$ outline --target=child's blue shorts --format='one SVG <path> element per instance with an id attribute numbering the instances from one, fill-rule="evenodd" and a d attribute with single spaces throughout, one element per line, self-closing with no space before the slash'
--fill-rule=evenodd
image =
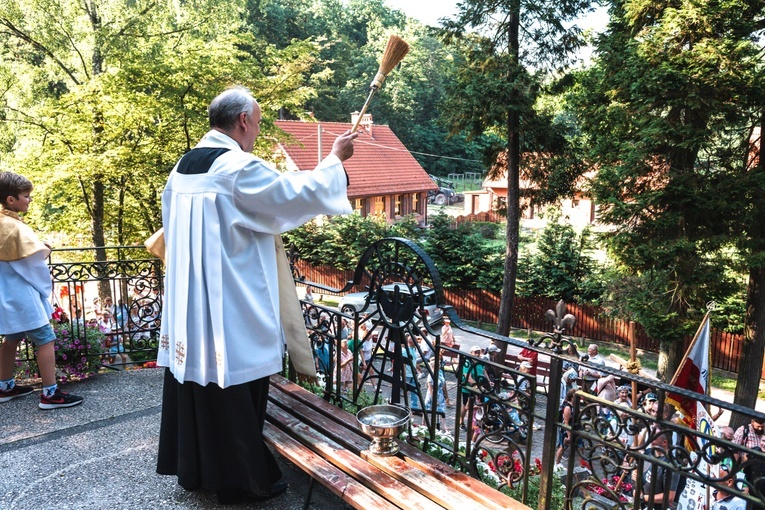
<path id="1" fill-rule="evenodd" d="M 55 332 L 50 324 L 47 324 L 39 328 L 29 331 L 10 334 L 5 334 L 5 339 L 9 341 L 18 341 L 25 338 L 33 342 L 37 346 L 39 347 L 55 340 Z"/>

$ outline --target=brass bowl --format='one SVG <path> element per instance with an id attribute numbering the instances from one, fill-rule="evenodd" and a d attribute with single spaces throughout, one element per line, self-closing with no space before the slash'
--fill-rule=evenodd
<path id="1" fill-rule="evenodd" d="M 369 448 L 370 452 L 376 455 L 388 456 L 395 455 L 399 450 L 399 446 L 395 440 L 401 433 L 411 418 L 411 413 L 408 408 L 390 404 L 382 404 L 369 406 L 359 411 L 356 416 L 363 432 L 373 437 Z"/>

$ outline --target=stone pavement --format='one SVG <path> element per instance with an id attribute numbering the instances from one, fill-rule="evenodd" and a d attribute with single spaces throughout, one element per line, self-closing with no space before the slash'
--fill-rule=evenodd
<path id="1" fill-rule="evenodd" d="M 151 508 L 184 509 L 211 509 L 226 508 L 218 504 L 214 494 L 204 491 L 188 492 L 178 486 L 175 477 L 156 475 L 155 468 L 161 409 L 162 369 L 137 370 L 108 372 L 85 381 L 66 385 L 63 390 L 86 397 L 84 403 L 78 407 L 45 411 L 38 409 L 39 390 L 31 395 L 0 404 L 0 504 L 0 510 L 51 509 L 140 509 Z M 281 466 L 290 487 L 286 494 L 268 502 L 236 506 L 242 508 L 290 510 L 301 508 L 309 480 L 301 471 L 282 461 Z M 311 509 L 341 509 L 345 507 L 343 502 L 317 484 L 313 494 Z"/>

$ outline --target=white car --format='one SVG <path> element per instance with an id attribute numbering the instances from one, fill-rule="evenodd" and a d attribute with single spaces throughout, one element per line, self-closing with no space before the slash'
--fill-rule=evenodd
<path id="1" fill-rule="evenodd" d="M 368 292 L 357 292 L 348 294 L 342 297 L 338 305 L 338 309 L 342 312 L 351 315 L 355 312 L 360 312 L 364 309 L 367 300 Z M 422 303 L 424 310 L 427 315 L 429 324 L 433 324 L 441 320 L 444 312 L 437 306 L 435 291 L 427 287 L 422 287 L 422 294 L 423 298 Z M 398 284 L 397 283 L 384 285 L 382 289 L 392 300 L 394 295 L 395 287 L 398 286 L 399 294 L 407 296 L 410 292 L 409 287 L 402 283 Z M 373 312 L 377 306 L 376 299 L 376 295 L 371 295 L 367 311 Z M 420 302 L 419 295 L 415 295 L 413 300 L 415 308 L 419 310 L 420 306 Z"/>

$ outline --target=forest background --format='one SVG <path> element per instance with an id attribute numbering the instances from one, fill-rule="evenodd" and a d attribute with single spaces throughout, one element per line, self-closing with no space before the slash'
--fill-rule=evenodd
<path id="1" fill-rule="evenodd" d="M 506 335 L 516 292 L 602 303 L 619 316 L 637 321 L 661 344 L 659 375 L 668 378 L 680 362 L 682 338 L 697 327 L 709 300 L 723 305 L 714 315 L 717 327 L 743 332 L 745 340 L 735 402 L 752 408 L 759 383 L 744 374 L 761 373 L 765 343 L 765 174 L 760 137 L 765 121 L 764 4 L 754 0 L 614 0 L 607 2 L 610 23 L 602 35 L 583 32 L 574 21 L 594 6 L 586 0 L 464 0 L 453 18 L 429 28 L 376 0 L 191 0 L 177 3 L 142 0 L 3 0 L 0 13 L 0 169 L 20 172 L 35 182 L 35 204 L 25 219 L 59 247 L 137 244 L 160 226 L 160 194 L 172 165 L 207 131 L 205 110 L 210 99 L 229 84 L 250 86 L 263 108 L 265 124 L 255 152 L 269 160 L 276 141 L 285 138 L 272 124 L 278 117 L 347 122 L 362 103 L 390 32 L 410 42 L 412 51 L 381 90 L 373 106 L 375 122 L 389 125 L 430 174 L 507 172 L 509 189 L 504 233 L 491 226 L 444 228 L 445 218 L 433 217 L 429 236 L 404 226 L 398 227 L 427 246 L 448 285 L 502 286 L 499 332 Z M 522 197 L 546 204 L 571 195 L 584 185 L 598 203 L 600 223 L 612 227 L 601 233 L 575 232 L 557 217 L 540 236 L 536 251 L 523 252 L 520 220 Z M 587 67 L 571 65 L 584 43 L 594 44 L 593 60 Z M 329 237 L 340 246 L 351 245 L 363 234 L 348 228 Z M 520 190 L 520 176 L 538 183 L 534 190 Z M 607 250 L 605 262 L 591 256 L 595 247 Z M 581 177 L 594 168 L 597 176 L 583 185 Z M 495 165 L 500 152 L 507 164 Z"/>

